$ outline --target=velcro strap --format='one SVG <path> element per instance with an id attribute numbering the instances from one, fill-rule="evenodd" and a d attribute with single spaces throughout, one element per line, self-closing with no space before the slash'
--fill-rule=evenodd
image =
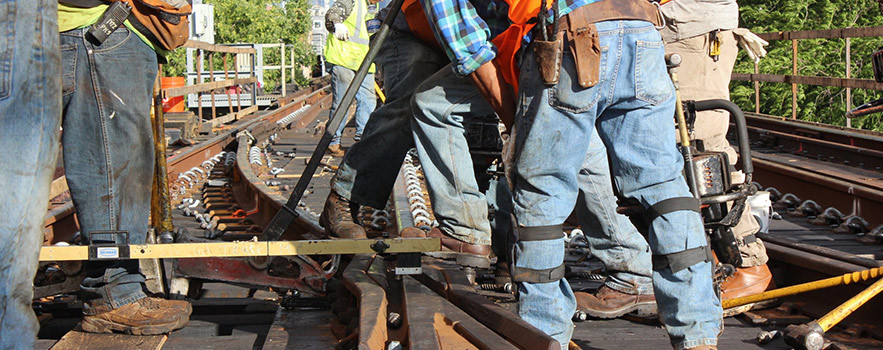
<path id="1" fill-rule="evenodd" d="M 742 238 L 742 242 L 746 245 L 748 244 L 755 243 L 757 240 L 757 238 L 755 234 L 750 234 L 752 235 L 745 236 Z"/>
<path id="2" fill-rule="evenodd" d="M 562 262 L 562 264 L 554 268 L 537 270 L 528 268 L 515 266 L 512 270 L 512 280 L 517 282 L 538 283 L 543 283 L 556 282 L 565 277 L 565 266 Z"/>
<path id="3" fill-rule="evenodd" d="M 644 218 L 648 225 L 652 225 L 653 220 L 661 216 L 672 212 L 686 210 L 700 212 L 700 203 L 698 199 L 691 197 L 676 197 L 661 201 L 649 207 L 644 213 Z"/>
<path id="4" fill-rule="evenodd" d="M 709 246 L 702 246 L 674 253 L 658 255 L 652 255 L 652 264 L 654 270 L 661 270 L 670 267 L 671 271 L 675 273 L 701 262 L 713 261 L 713 256 Z"/>
<path id="5" fill-rule="evenodd" d="M 559 225 L 540 226 L 528 227 L 517 227 L 518 241 L 536 241 L 553 240 L 563 238 L 564 235 L 563 230 L 563 225 L 559 224 Z"/>

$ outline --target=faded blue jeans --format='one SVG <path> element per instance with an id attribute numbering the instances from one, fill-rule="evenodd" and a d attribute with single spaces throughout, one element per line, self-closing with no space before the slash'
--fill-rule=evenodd
<path id="1" fill-rule="evenodd" d="M 408 32 L 392 29 L 385 40 L 375 62 L 382 67 L 384 84 L 387 97 L 387 102 L 373 112 L 365 127 L 363 138 L 349 149 L 332 181 L 332 187 L 335 192 L 353 202 L 378 208 L 385 207 L 402 163 L 407 152 L 414 144 L 410 126 L 412 114 L 410 104 L 417 82 L 421 82 L 449 62 L 446 56 L 427 46 Z"/>
<path id="2" fill-rule="evenodd" d="M 367 74 L 365 78 L 360 85 L 355 97 L 356 103 L 355 119 L 356 123 L 356 135 L 360 137 L 363 133 L 366 124 L 371 113 L 375 110 L 376 104 L 376 96 L 374 90 L 374 74 Z M 355 71 L 345 67 L 331 64 L 329 70 L 331 74 L 332 104 L 329 116 L 334 115 L 345 93 L 355 76 Z M 345 119 L 338 128 L 331 141 L 331 145 L 340 144 L 341 135 L 347 123 Z M 348 109 L 349 105 L 344 107 Z"/>
<path id="3" fill-rule="evenodd" d="M 145 242 L 149 221 L 152 176 L 154 169 L 154 150 L 150 111 L 153 87 L 158 68 L 156 53 L 136 35 L 124 27 L 120 27 L 99 47 L 84 38 L 85 29 L 77 29 L 61 33 L 61 44 L 63 71 L 63 133 L 62 138 L 66 176 L 77 213 L 83 237 L 87 241 L 91 232 L 113 230 L 128 231 L 131 244 L 141 244 Z M 113 262 L 90 262 L 86 264 L 86 276 L 80 289 L 85 315 L 109 311 L 145 297 L 142 287 L 145 278 L 139 271 L 137 259 Z"/>
<path id="4" fill-rule="evenodd" d="M 459 240 L 472 244 L 491 245 L 491 232 L 488 215 L 488 202 L 485 194 L 481 192 L 477 183 L 463 124 L 472 118 L 495 113 L 468 78 L 456 76 L 448 64 L 418 86 L 413 98 L 411 106 L 414 116 L 412 123 L 414 139 L 427 184 L 434 214 L 439 224 L 440 229 Z"/>
<path id="5" fill-rule="evenodd" d="M 606 267 L 608 275 L 605 285 L 612 289 L 629 294 L 653 294 L 651 278 L 652 270 L 649 244 L 627 217 L 616 212 L 617 205 L 608 163 L 607 150 L 598 134 L 597 129 L 593 129 L 589 138 L 587 155 L 577 176 L 579 189 L 576 210 L 580 225 L 590 245 L 592 255 L 598 258 Z"/>
<path id="6" fill-rule="evenodd" d="M 562 224 L 576 202 L 579 189 L 578 174 L 586 158 L 592 131 L 595 127 L 608 150 L 614 182 L 622 196 L 639 201 L 645 208 L 666 199 L 691 196 L 681 173 L 683 161 L 676 148 L 672 119 L 674 111 L 673 88 L 665 70 L 663 42 L 651 23 L 640 21 L 607 21 L 595 23 L 601 40 L 600 81 L 595 87 L 583 88 L 575 81 L 575 64 L 569 49 L 565 48 L 559 84 L 547 88 L 540 79 L 535 58 L 531 49 L 526 49 L 522 62 L 513 174 L 515 211 L 519 227 L 536 227 Z M 716 343 L 721 327 L 721 305 L 713 290 L 711 262 L 700 262 L 676 273 L 667 268 L 653 271 L 653 284 L 661 319 L 676 349 Z M 572 317 L 576 301 L 564 279 L 557 282 L 541 283 L 520 283 L 519 314 L 526 320 L 557 339 L 565 348 L 572 334 Z M 700 214 L 692 211 L 676 211 L 657 218 L 650 226 L 650 246 L 652 254 L 669 254 L 707 245 Z M 516 247 L 516 266 L 534 269 L 555 268 L 563 262 L 563 239 L 552 240 L 517 242 Z"/>
<path id="7" fill-rule="evenodd" d="M 39 325 L 32 309 L 33 281 L 38 265 L 39 248 L 43 239 L 43 230 L 49 196 L 49 188 L 56 166 L 61 115 L 61 63 L 58 47 L 57 0 L 25 0 L 4 2 L 0 8 L 0 69 L 0 181 L 0 213 L 4 213 L 0 221 L 0 295 L 0 349 L 33 349 Z"/>

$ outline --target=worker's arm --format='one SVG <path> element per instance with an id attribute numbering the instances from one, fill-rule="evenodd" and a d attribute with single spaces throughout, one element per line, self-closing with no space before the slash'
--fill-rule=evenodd
<path id="1" fill-rule="evenodd" d="M 325 26 L 328 33 L 335 34 L 335 24 L 342 24 L 350 15 L 354 7 L 354 0 L 335 0 L 325 15 Z"/>
<path id="2" fill-rule="evenodd" d="M 512 88 L 508 86 L 492 61 L 496 56 L 496 49 L 490 41 L 492 32 L 487 22 L 479 16 L 476 10 L 468 0 L 421 0 L 428 22 L 438 41 L 451 61 L 453 71 L 460 76 L 467 76 L 498 115 L 506 126 L 507 130 L 511 130 L 511 125 L 514 118 L 515 107 Z"/>
<path id="3" fill-rule="evenodd" d="M 515 114 L 515 102 L 512 88 L 505 82 L 501 73 L 492 62 L 487 62 L 482 65 L 471 73 L 468 76 L 484 98 L 491 106 L 498 116 L 506 128 L 506 133 L 511 132 Z"/>

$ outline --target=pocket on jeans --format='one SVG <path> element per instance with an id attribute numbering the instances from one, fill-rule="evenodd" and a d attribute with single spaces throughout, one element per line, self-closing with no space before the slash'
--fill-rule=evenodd
<path id="1" fill-rule="evenodd" d="M 664 45 L 662 41 L 644 42 L 646 41 L 636 41 L 636 50 L 635 79 L 636 98 L 651 104 L 656 105 L 669 99 L 673 92 L 671 81 L 667 74 L 664 59 Z"/>
<path id="2" fill-rule="evenodd" d="M 61 46 L 62 60 L 62 88 L 63 96 L 66 96 L 76 91 L 76 81 L 77 59 L 77 44 L 67 44 Z"/>
<path id="3" fill-rule="evenodd" d="M 10 95 L 13 76 L 13 58 L 15 41 L 14 26 L 16 21 L 12 19 L 16 18 L 16 1 L 0 0 L 0 18 L 4 19 L 0 24 L 0 53 L 0 100 L 6 99 Z"/>
<path id="4" fill-rule="evenodd" d="M 131 36 L 134 35 L 127 27 L 121 26 L 109 36 L 107 38 L 100 46 L 95 46 L 94 52 L 98 53 L 105 52 L 112 50 L 120 46 L 130 39 Z"/>
<path id="5" fill-rule="evenodd" d="M 587 88 L 583 88 L 578 82 L 575 60 L 569 48 L 565 46 L 562 60 L 561 71 L 558 84 L 549 90 L 550 95 L 549 102 L 552 107 L 577 113 L 580 113 L 590 109 L 596 105 L 600 99 L 601 93 L 599 87 L 603 82 L 608 48 L 605 46 L 601 47 L 601 54 L 599 66 L 599 71 L 601 75 L 601 81 L 595 86 Z"/>

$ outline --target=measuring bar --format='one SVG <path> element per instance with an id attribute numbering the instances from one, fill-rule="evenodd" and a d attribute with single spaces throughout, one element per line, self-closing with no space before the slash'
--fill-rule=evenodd
<path id="1" fill-rule="evenodd" d="M 346 239 L 324 240 L 272 241 L 257 241 L 194 243 L 95 245 L 71 246 L 42 246 L 39 257 L 39 261 L 61 261 L 90 260 L 95 261 L 129 259 L 180 258 L 279 256 L 379 253 L 416 253 L 441 251 L 440 238 L 394 238 L 392 239 Z"/>

